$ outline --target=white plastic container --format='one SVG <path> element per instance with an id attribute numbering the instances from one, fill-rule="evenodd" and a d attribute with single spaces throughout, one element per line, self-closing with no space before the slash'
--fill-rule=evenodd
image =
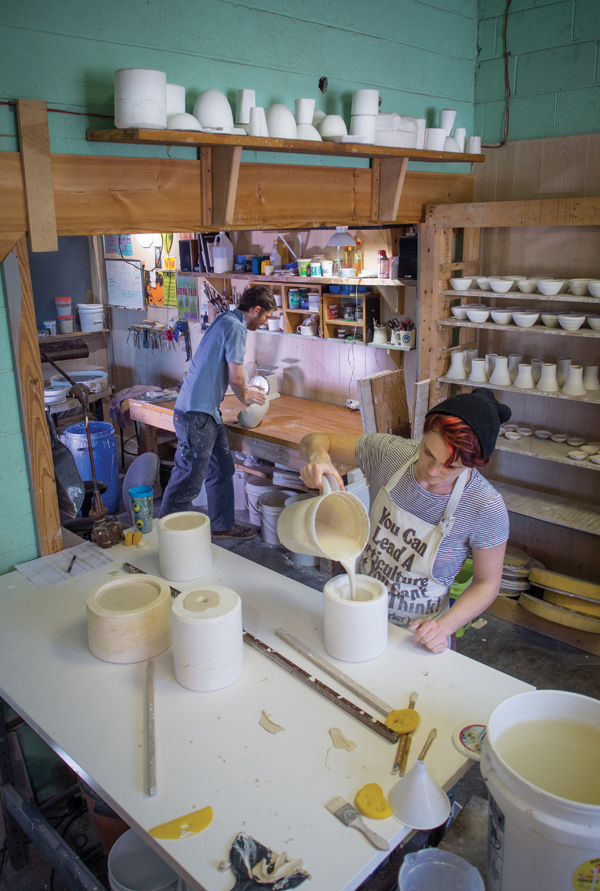
<path id="1" fill-rule="evenodd" d="M 66 316 L 61 316 L 57 317 L 58 332 L 61 334 L 73 333 L 73 315 Z"/>
<path id="2" fill-rule="evenodd" d="M 246 496 L 246 484 L 249 474 L 243 471 L 236 470 L 233 477 L 234 493 L 234 507 L 236 511 L 244 511 L 247 509 Z"/>
<path id="3" fill-rule="evenodd" d="M 326 650 L 333 658 L 348 662 L 363 662 L 373 660 L 383 653 L 387 646 L 388 634 L 388 604 L 387 589 L 381 581 L 362 574 L 356 574 L 356 600 L 350 600 L 350 591 L 348 575 L 344 574 L 330 579 L 324 587 L 324 641 Z"/>
<path id="4" fill-rule="evenodd" d="M 593 869 L 600 864 L 600 806 L 575 802 L 550 793 L 527 782 L 508 766 L 496 748 L 496 742 L 503 731 L 517 724 L 546 719 L 555 719 L 571 721 L 598 729 L 600 725 L 600 702 L 589 697 L 562 691 L 544 690 L 520 694 L 503 701 L 490 715 L 480 765 L 490 793 L 489 829 L 490 838 L 487 885 L 488 891 L 531 891 L 535 889 L 554 891 L 589 889 L 593 886 Z"/>
<path id="5" fill-rule="evenodd" d="M 54 298 L 57 316 L 66 316 L 71 315 L 72 301 L 72 297 L 60 296 Z"/>
<path id="6" fill-rule="evenodd" d="M 233 245 L 223 230 L 215 237 L 213 252 L 214 273 L 225 273 L 233 271 L 234 265 L 234 252 Z"/>
<path id="7" fill-rule="evenodd" d="M 77 308 L 79 315 L 81 331 L 87 332 L 94 331 L 101 331 L 104 327 L 104 309 L 103 304 L 77 304 Z"/>
<path id="8" fill-rule="evenodd" d="M 173 581 L 188 581 L 204 577 L 212 570 L 212 553 L 210 519 L 205 514 L 194 511 L 185 511 L 170 514 L 160 519 L 158 525 L 159 566 L 161 575 L 166 579 Z"/>
<path id="9" fill-rule="evenodd" d="M 281 489 L 277 489 L 260 495 L 257 502 L 257 506 L 261 524 L 261 533 L 263 541 L 268 544 L 277 545 L 281 543 L 277 533 L 277 524 L 279 517 L 284 509 L 287 500 L 290 496 L 288 491 Z"/>
<path id="10" fill-rule="evenodd" d="M 399 875 L 398 883 L 399 891 L 436 891 L 443 888 L 443 891 L 485 891 L 484 883 L 477 869 L 461 857 L 451 852 L 434 848 L 427 848 L 405 856 Z"/>
<path id="11" fill-rule="evenodd" d="M 191 690 L 206 692 L 221 689 L 234 683 L 241 675 L 243 668 L 243 634 L 241 601 L 237 593 L 230 589 L 217 585 L 208 585 L 190 592 L 180 594 L 173 603 L 171 609 L 171 625 L 175 674 L 178 683 Z"/>
<path id="12" fill-rule="evenodd" d="M 130 829 L 117 839 L 108 856 L 108 875 L 110 888 L 114 891 L 176 891 L 179 877 L 170 866 L 148 845 L 140 839 L 134 830 Z"/>
<path id="13" fill-rule="evenodd" d="M 249 521 L 251 525 L 260 527 L 261 522 L 257 504 L 260 496 L 265 493 L 277 490 L 277 486 L 273 484 L 271 480 L 250 474 L 246 482 L 246 488 L 247 508 L 249 512 Z"/>

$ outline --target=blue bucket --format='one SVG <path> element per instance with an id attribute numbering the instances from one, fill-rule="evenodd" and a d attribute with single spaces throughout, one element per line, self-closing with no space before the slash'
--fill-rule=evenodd
<path id="1" fill-rule="evenodd" d="M 117 448 L 117 442 L 112 424 L 105 422 L 89 421 L 96 476 L 97 480 L 103 482 L 107 485 L 107 489 L 102 498 L 108 513 L 115 513 L 119 507 L 121 494 L 119 483 Z M 85 422 L 70 425 L 63 433 L 60 438 L 72 454 L 80 474 L 84 481 L 92 479 L 91 467 Z"/>

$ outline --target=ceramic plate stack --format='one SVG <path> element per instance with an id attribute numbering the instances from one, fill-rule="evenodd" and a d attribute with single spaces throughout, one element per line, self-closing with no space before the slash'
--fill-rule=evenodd
<path id="1" fill-rule="evenodd" d="M 528 597 L 519 603 L 536 614 L 562 625 L 594 633 L 600 633 L 600 585 L 550 571 L 541 569 L 533 569 L 531 573 L 531 582 L 544 589 L 543 601 Z"/>
<path id="2" fill-rule="evenodd" d="M 542 564 L 524 552 L 508 544 L 506 552 L 499 595 L 507 597 L 517 597 L 521 594 L 527 592 L 531 587 L 529 578 L 532 568 L 544 569 Z"/>

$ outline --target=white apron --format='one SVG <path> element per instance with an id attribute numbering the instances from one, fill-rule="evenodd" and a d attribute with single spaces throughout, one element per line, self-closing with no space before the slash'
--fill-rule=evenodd
<path id="1" fill-rule="evenodd" d="M 434 525 L 397 506 L 391 499 L 390 492 L 417 459 L 418 454 L 391 477 L 387 485 L 381 488 L 370 512 L 371 535 L 360 561 L 358 571 L 382 581 L 388 589 L 388 617 L 390 622 L 405 627 L 418 618 L 439 618 L 448 608 L 448 586 L 434 578 L 433 567 L 441 542 L 450 532 L 454 523 L 454 514 L 469 477 L 469 470 L 465 469 L 456 480 L 440 523 Z"/>

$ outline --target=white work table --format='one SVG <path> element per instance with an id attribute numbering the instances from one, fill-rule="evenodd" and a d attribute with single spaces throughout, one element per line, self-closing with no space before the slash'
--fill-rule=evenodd
<path id="1" fill-rule="evenodd" d="M 353 891 L 385 857 L 354 829 L 343 826 L 324 806 L 338 794 L 353 804 L 356 791 L 368 782 L 378 782 L 386 795 L 396 779 L 390 775 L 396 749 L 248 646 L 244 647 L 244 672 L 233 686 L 211 693 L 195 693 L 180 686 L 175 679 L 171 649 L 156 658 L 157 797 L 146 795 L 145 664 L 119 665 L 98 661 L 87 648 L 86 593 L 127 561 L 152 574 L 159 575 L 155 527 L 145 550 L 119 545 L 108 552 L 117 563 L 43 591 L 16 571 L 0 578 L 0 695 L 197 891 L 229 891 L 234 883 L 232 871 L 219 872 L 218 862 L 228 859 L 231 842 L 242 830 L 272 850 L 302 859 L 312 879 L 301 886 L 309 891 Z M 416 690 L 421 723 L 412 742 L 409 768 L 434 726 L 439 734 L 426 759 L 430 773 L 447 790 L 470 766 L 450 741 L 458 724 L 485 723 L 494 707 L 504 699 L 532 688 L 528 685 L 449 650 L 438 656 L 413 643 L 412 634 L 390 625 L 388 649 L 379 659 L 363 664 L 334 663 L 395 708 L 407 707 L 409 693 Z M 322 628 L 322 594 L 221 548 L 213 546 L 213 572 L 197 582 L 171 584 L 186 592 L 211 583 L 234 588 L 242 598 L 244 628 L 355 702 L 357 698 L 274 635 L 281 626 L 326 657 Z M 214 809 L 214 822 L 202 833 L 183 840 L 157 842 L 146 834 L 152 827 L 209 805 Z M 367 822 L 394 847 L 410 832 L 391 818 Z M 335 726 L 358 745 L 353 752 L 334 748 L 328 731 Z M 286 731 L 271 735 L 258 724 L 263 710 Z"/>

